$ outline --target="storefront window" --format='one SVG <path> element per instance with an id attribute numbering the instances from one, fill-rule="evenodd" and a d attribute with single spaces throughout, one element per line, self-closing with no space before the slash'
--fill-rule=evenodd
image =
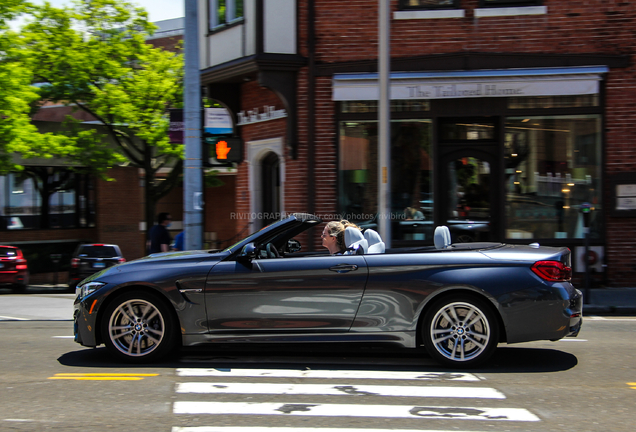
<path id="1" fill-rule="evenodd" d="M 601 226 L 601 115 L 564 116 L 510 117 L 506 120 L 504 157 L 505 161 L 506 189 L 506 238 L 511 239 L 571 239 L 584 237 L 583 218 L 580 211 L 582 203 L 590 203 L 594 209 L 591 219 L 590 238 L 600 238 Z"/>
<path id="2" fill-rule="evenodd" d="M 563 108 L 572 108 L 595 107 L 599 107 L 599 94 L 590 94 L 588 95 L 571 95 L 549 96 L 519 97 L 512 97 L 508 98 L 508 108 L 513 109 L 540 109 Z"/>
<path id="3" fill-rule="evenodd" d="M 431 120 L 391 121 L 391 155 L 392 231 L 393 240 L 431 240 L 433 226 L 432 213 L 432 165 Z M 344 121 L 340 123 L 339 162 L 339 207 L 342 215 L 365 228 L 376 228 L 378 171 L 378 156 L 377 121 Z"/>

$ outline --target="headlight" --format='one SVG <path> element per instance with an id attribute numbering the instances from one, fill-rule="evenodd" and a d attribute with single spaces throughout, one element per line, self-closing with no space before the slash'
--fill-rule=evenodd
<path id="1" fill-rule="evenodd" d="M 85 297 L 89 295 L 105 285 L 106 285 L 106 283 L 98 282 L 88 282 L 77 287 L 76 290 L 76 294 L 80 299 Z"/>

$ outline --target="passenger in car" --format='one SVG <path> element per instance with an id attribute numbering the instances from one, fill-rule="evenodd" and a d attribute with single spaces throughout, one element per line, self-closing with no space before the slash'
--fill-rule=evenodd
<path id="1" fill-rule="evenodd" d="M 322 236 L 322 246 L 327 248 L 331 255 L 343 254 L 347 250 L 347 246 L 345 243 L 345 228 L 350 227 L 360 229 L 357 225 L 346 220 L 342 220 L 340 221 L 334 221 L 328 222 L 323 231 Z"/>

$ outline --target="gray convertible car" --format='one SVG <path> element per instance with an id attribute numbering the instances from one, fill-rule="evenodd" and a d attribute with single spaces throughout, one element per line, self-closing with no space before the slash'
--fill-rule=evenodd
<path id="1" fill-rule="evenodd" d="M 325 252 L 303 252 L 296 236 L 323 221 L 309 214 L 293 214 L 274 223 L 221 251 L 191 251 L 157 254 L 107 268 L 78 284 L 74 315 L 76 342 L 89 348 L 104 344 L 115 357 L 128 362 L 152 362 L 177 351 L 179 347 L 215 343 L 384 343 L 409 348 L 423 346 L 434 359 L 443 364 L 458 367 L 468 367 L 487 361 L 499 343 L 515 343 L 539 340 L 556 340 L 578 334 L 582 324 L 582 294 L 571 285 L 570 249 L 563 248 L 487 243 L 451 244 L 447 227 L 436 228 L 434 246 L 387 249 L 373 230 L 347 238 L 349 249 L 344 255 L 332 256 Z"/>

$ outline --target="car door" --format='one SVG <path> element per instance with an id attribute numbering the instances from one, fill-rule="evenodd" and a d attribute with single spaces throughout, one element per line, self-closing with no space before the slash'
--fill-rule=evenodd
<path id="1" fill-rule="evenodd" d="M 206 284 L 205 293 L 209 330 L 214 333 L 269 333 L 320 332 L 347 332 L 354 319 L 364 291 L 368 275 L 366 263 L 362 256 L 314 256 L 312 257 L 254 259 L 248 262 L 231 261 L 218 263 L 210 273 Z"/>

